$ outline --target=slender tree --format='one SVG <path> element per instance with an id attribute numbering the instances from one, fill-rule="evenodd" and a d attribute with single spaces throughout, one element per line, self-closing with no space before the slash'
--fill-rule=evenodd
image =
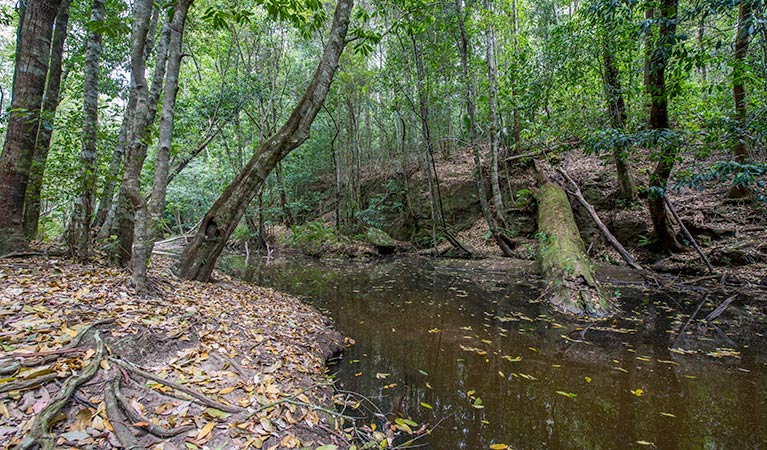
<path id="1" fill-rule="evenodd" d="M 462 5 L 462 0 L 455 0 L 455 5 L 459 30 L 458 46 L 461 60 L 463 79 L 465 86 L 466 107 L 468 119 L 470 142 L 474 163 L 474 177 L 482 214 L 494 239 L 501 249 L 505 256 L 512 256 L 510 248 L 501 235 L 491 214 L 487 198 L 484 179 L 482 175 L 482 165 L 480 151 L 478 143 L 478 134 L 476 120 L 476 104 L 474 90 L 474 81 L 469 63 L 469 46 Z"/>
<path id="2" fill-rule="evenodd" d="M 489 124 L 489 137 L 491 153 L 491 186 L 496 217 L 504 228 L 508 227 L 503 199 L 499 179 L 499 151 L 498 134 L 497 93 L 496 81 L 497 77 L 496 52 L 496 42 L 494 26 L 495 13 L 494 12 L 494 6 L 490 0 L 484 0 L 484 5 L 488 15 L 487 20 L 486 40 L 487 50 L 488 92 Z"/>
<path id="3" fill-rule="evenodd" d="M 676 38 L 678 0 L 661 0 L 659 3 L 658 34 L 650 61 L 648 81 L 651 101 L 650 110 L 650 125 L 653 130 L 659 131 L 668 130 L 670 126 L 668 112 L 668 93 L 665 77 L 667 67 Z M 678 146 L 674 144 L 664 144 L 660 150 L 659 158 L 655 170 L 650 176 L 650 187 L 653 188 L 648 200 L 650 212 L 656 237 L 661 247 L 667 251 L 679 251 L 681 247 L 676 238 L 670 215 L 666 208 L 664 199 L 666 187 L 678 153 Z"/>
<path id="4" fill-rule="evenodd" d="M 3 151 L 0 157 L 0 255 L 12 252 L 26 245 L 22 227 L 24 202 L 35 146 L 50 57 L 51 41 L 54 23 L 62 0 L 29 0 L 26 4 L 17 47 L 11 110 Z"/>
<path id="5" fill-rule="evenodd" d="M 89 25 L 93 29 L 89 31 L 85 57 L 85 77 L 83 87 L 83 137 L 82 142 L 80 191 L 75 206 L 71 231 L 72 235 L 69 241 L 70 252 L 81 258 L 87 258 L 90 245 L 90 225 L 94 210 L 95 194 L 97 173 L 97 142 L 99 79 L 99 65 L 102 48 L 102 26 L 105 14 L 105 0 L 93 0 Z"/>
<path id="6" fill-rule="evenodd" d="M 735 34 L 732 75 L 732 88 L 734 104 L 735 120 L 737 128 L 737 141 L 733 149 L 734 156 L 738 162 L 746 161 L 750 156 L 746 142 L 748 137 L 746 129 L 747 110 L 746 101 L 746 88 L 745 83 L 747 75 L 746 64 L 750 40 L 750 29 L 753 24 L 753 7 L 752 0 L 741 0 L 738 10 L 738 22 Z"/>
<path id="7" fill-rule="evenodd" d="M 133 249 L 131 262 L 132 272 L 132 279 L 135 285 L 144 291 L 146 287 L 146 271 L 153 247 L 158 235 L 157 230 L 159 226 L 165 203 L 165 199 L 168 182 L 169 165 L 176 100 L 179 83 L 179 78 L 182 56 L 182 43 L 187 14 L 193 0 L 178 0 L 175 5 L 173 16 L 170 26 L 171 31 L 168 49 L 168 62 L 164 87 L 162 108 L 159 131 L 158 146 L 154 170 L 154 180 L 149 200 L 144 204 L 136 206 Z"/>

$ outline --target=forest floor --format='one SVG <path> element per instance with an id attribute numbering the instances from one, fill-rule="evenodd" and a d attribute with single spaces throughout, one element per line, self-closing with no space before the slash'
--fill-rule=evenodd
<path id="1" fill-rule="evenodd" d="M 169 274 L 170 259 L 155 255 L 150 272 L 152 295 L 138 296 L 130 286 L 130 274 L 95 263 L 81 264 L 63 258 L 41 257 L 0 259 L 0 448 L 31 448 L 30 436 L 48 438 L 49 448 L 107 449 L 114 448 L 182 449 L 211 448 L 325 448 L 348 447 L 325 367 L 326 359 L 343 348 L 344 340 L 319 312 L 295 298 L 269 289 L 253 286 L 216 272 L 216 283 L 181 282 Z"/>

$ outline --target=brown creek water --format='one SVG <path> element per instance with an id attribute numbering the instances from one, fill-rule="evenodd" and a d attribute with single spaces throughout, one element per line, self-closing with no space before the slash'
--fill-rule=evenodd
<path id="1" fill-rule="evenodd" d="M 751 306 L 735 303 L 712 325 L 701 320 L 722 300 L 712 296 L 700 309 L 695 320 L 686 323 L 703 298 L 697 294 L 680 298 L 621 288 L 622 319 L 596 324 L 577 323 L 552 315 L 536 300 L 540 292 L 537 281 L 523 267 L 512 271 L 476 270 L 464 261 L 444 262 L 418 258 L 394 258 L 368 262 L 296 260 L 242 268 L 243 261 L 230 258 L 222 266 L 244 279 L 300 296 L 333 319 L 338 330 L 356 341 L 330 369 L 336 375 L 340 388 L 367 396 L 390 421 L 399 416 L 436 429 L 414 442 L 430 449 L 487 449 L 494 444 L 506 444 L 513 449 L 767 449 L 767 326 L 759 302 Z M 371 415 L 367 421 L 381 426 L 385 419 Z"/>

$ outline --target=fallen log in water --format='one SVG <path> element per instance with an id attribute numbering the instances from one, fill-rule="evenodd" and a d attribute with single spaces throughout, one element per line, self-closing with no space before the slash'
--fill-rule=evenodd
<path id="1" fill-rule="evenodd" d="M 542 296 L 556 310 L 567 314 L 597 318 L 606 317 L 614 313 L 614 307 L 611 303 L 609 297 L 604 294 L 594 275 L 593 267 L 587 255 L 566 194 L 560 186 L 546 179 L 539 169 L 541 185 L 536 195 L 538 206 L 538 234 L 539 246 L 538 259 L 540 263 L 545 284 L 545 289 Z"/>

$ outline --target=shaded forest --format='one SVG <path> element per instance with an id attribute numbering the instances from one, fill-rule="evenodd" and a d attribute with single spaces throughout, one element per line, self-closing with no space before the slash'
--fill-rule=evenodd
<path id="1" fill-rule="evenodd" d="M 515 1 L 430 3 L 415 1 L 328 5 L 318 2 L 257 2 L 252 5 L 186 2 L 163 5 L 114 2 L 34 2 L 4 8 L 4 64 L 3 253 L 19 252 L 30 240 L 58 240 L 80 259 L 105 250 L 116 264 L 130 266 L 138 286 L 146 283 L 145 271 L 155 240 L 198 229 L 176 268 L 181 277 L 205 280 L 230 239 L 265 247 L 270 223 L 297 226 L 319 219 L 346 237 L 381 228 L 425 248 L 447 240 L 458 250 L 471 253 L 454 235 L 467 225 L 446 220 L 446 203 L 478 203 L 489 235 L 508 257 L 520 232 L 508 210 L 536 187 L 520 185 L 519 168 L 534 160 L 541 185 L 561 159 L 595 155 L 616 181 L 603 192 L 617 199 L 610 208 L 646 208 L 651 224 L 642 238 L 656 255 L 683 251 L 693 243 L 674 220 L 667 191 L 717 181 L 730 187 L 722 199 L 752 205 L 756 216 L 762 213 L 764 163 L 767 30 L 762 2 L 529 2 Z M 476 189 L 471 198 L 451 199 L 441 178 L 452 163 L 474 178 Z M 392 222 L 405 223 L 408 233 L 399 232 Z"/>

